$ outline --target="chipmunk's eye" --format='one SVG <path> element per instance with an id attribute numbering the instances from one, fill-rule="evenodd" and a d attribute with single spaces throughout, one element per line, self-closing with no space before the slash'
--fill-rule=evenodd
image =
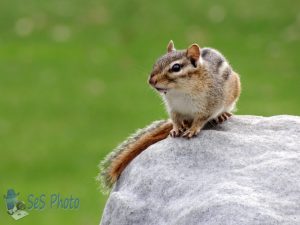
<path id="1" fill-rule="evenodd" d="M 173 65 L 171 69 L 172 72 L 179 72 L 181 69 L 181 65 L 177 63 Z"/>

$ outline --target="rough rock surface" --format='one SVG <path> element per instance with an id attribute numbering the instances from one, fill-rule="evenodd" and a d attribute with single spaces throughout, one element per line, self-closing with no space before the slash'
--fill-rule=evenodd
<path id="1" fill-rule="evenodd" d="M 292 116 L 259 117 L 253 116 L 235 116 L 217 127 L 203 130 L 199 136 L 190 140 L 179 138 L 168 138 L 151 146 L 136 158 L 131 163 L 125 170 L 111 192 L 102 217 L 101 225 L 194 225 L 198 224 L 213 225 L 300 225 L 300 117 Z"/>

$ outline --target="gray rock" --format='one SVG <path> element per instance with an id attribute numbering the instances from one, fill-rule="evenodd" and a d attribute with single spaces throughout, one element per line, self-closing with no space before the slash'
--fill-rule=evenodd
<path id="1" fill-rule="evenodd" d="M 153 145 L 133 160 L 123 173 L 111 192 L 103 214 L 101 224 L 106 225 L 190 225 L 198 224 L 213 225 L 271 225 L 275 224 L 286 225 L 300 225 L 300 117 L 291 116 L 258 117 L 254 116 L 236 116 L 214 128 L 203 130 L 199 136 L 190 140 L 179 138 L 168 138 Z"/>

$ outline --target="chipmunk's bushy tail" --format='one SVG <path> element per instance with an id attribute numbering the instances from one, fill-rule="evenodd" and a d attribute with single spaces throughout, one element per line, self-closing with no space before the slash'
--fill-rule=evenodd
<path id="1" fill-rule="evenodd" d="M 131 161 L 138 155 L 148 147 L 153 144 L 167 137 L 169 133 L 173 126 L 171 120 L 162 120 L 160 121 L 156 121 L 144 128 L 138 130 L 117 147 L 109 154 L 108 154 L 104 160 L 100 162 L 100 173 L 97 179 L 100 181 L 104 192 L 110 189 L 122 172 Z"/>

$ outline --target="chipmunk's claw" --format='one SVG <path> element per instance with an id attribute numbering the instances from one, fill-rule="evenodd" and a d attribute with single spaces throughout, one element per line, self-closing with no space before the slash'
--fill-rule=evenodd
<path id="1" fill-rule="evenodd" d="M 214 123 L 219 124 L 220 124 L 224 122 L 229 119 L 230 116 L 231 118 L 232 114 L 228 112 L 225 112 L 223 113 L 217 117 L 217 118 L 213 120 Z"/>
<path id="2" fill-rule="evenodd" d="M 229 119 L 229 117 L 233 116 L 232 115 L 231 113 L 226 112 L 222 113 L 219 117 L 218 115 L 218 119 L 217 117 L 219 123 L 222 123 Z"/>
<path id="3" fill-rule="evenodd" d="M 183 133 L 182 137 L 188 138 L 189 139 L 198 135 L 200 131 L 201 130 L 193 129 L 189 129 L 187 130 Z"/>
<path id="4" fill-rule="evenodd" d="M 171 137 L 179 137 L 181 135 L 182 131 L 180 129 L 174 128 L 169 132 L 171 133 L 169 133 Z"/>

